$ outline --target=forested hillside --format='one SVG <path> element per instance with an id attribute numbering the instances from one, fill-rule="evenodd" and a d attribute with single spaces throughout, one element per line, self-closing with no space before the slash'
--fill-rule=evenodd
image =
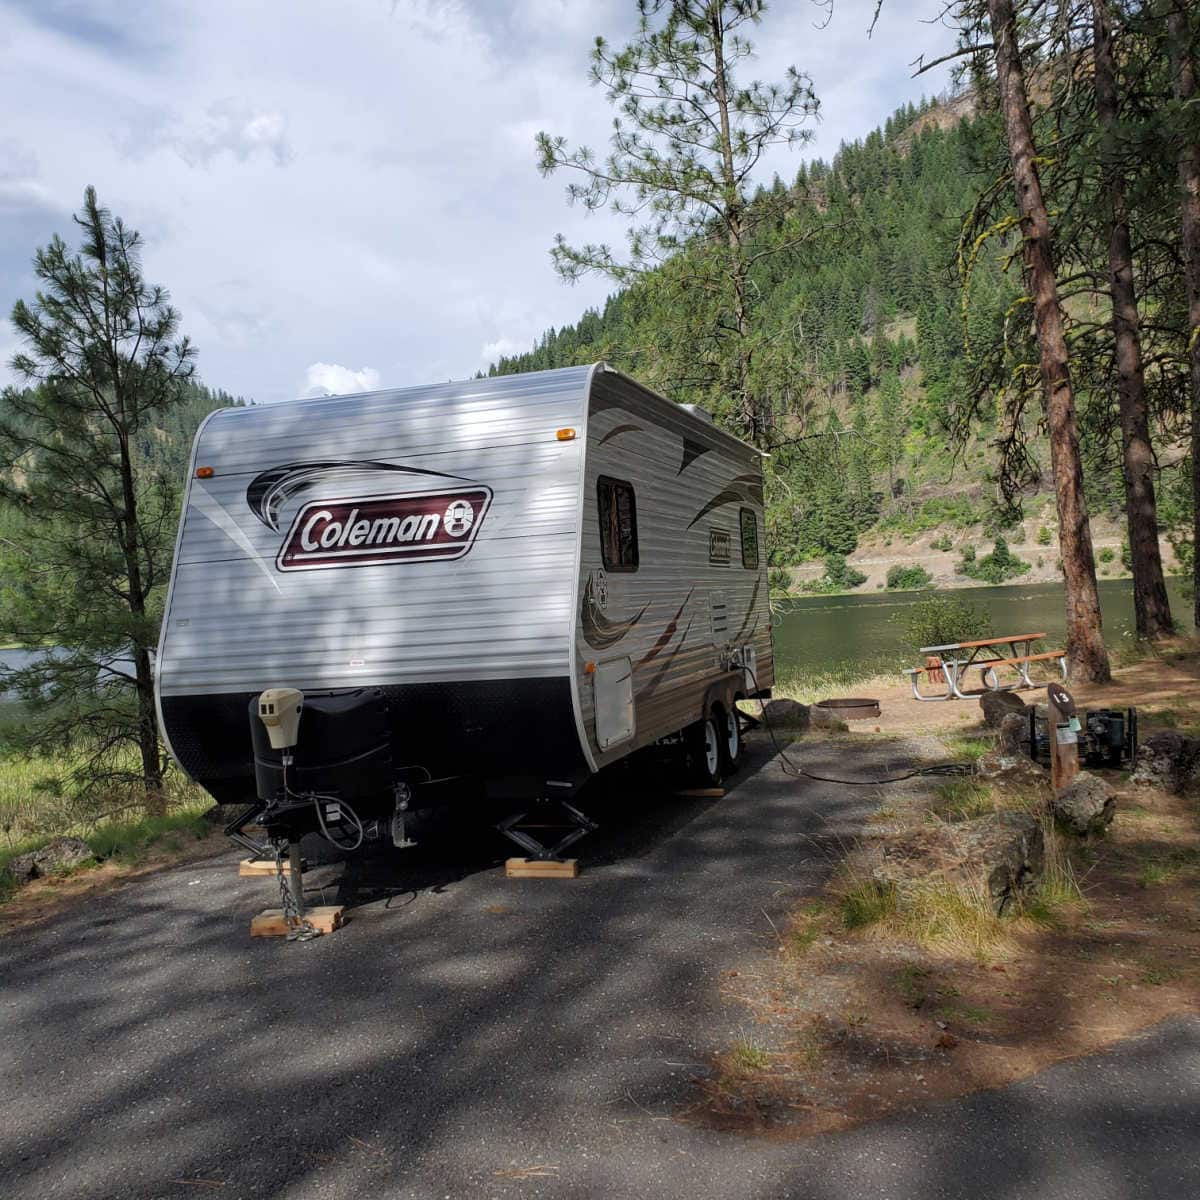
<path id="1" fill-rule="evenodd" d="M 136 450 L 140 466 L 148 479 L 158 477 L 181 489 L 185 478 L 193 437 L 200 423 L 209 413 L 220 407 L 243 405 L 247 402 L 220 389 L 212 389 L 199 383 L 189 381 L 181 387 L 182 398 L 158 417 L 155 428 L 139 436 Z M 0 538 L 11 536 L 20 520 L 19 509 L 9 505 L 0 505 Z M 0 392 L 0 418 L 3 414 L 4 396 Z"/>
<path id="2" fill-rule="evenodd" d="M 863 140 L 844 146 L 831 162 L 806 162 L 792 181 L 760 190 L 752 202 L 772 215 L 758 227 L 757 240 L 787 241 L 752 267 L 752 280 L 762 297 L 754 363 L 758 383 L 772 398 L 769 531 L 772 563 L 778 567 L 854 551 L 864 537 L 974 527 L 982 540 L 1015 525 L 1019 512 L 1004 502 L 998 485 L 997 422 L 986 409 L 965 423 L 963 414 L 979 383 L 972 352 L 1000 341 L 1006 316 L 1021 290 L 1018 274 L 1001 270 L 1012 243 L 963 239 L 964 219 L 994 178 L 1003 150 L 1002 132 L 994 114 L 977 115 L 971 91 L 954 97 L 905 106 Z M 675 281 L 686 272 L 690 249 L 611 296 L 602 312 L 588 310 L 574 326 L 548 330 L 531 352 L 499 360 L 489 373 L 501 374 L 605 359 L 679 400 L 701 403 L 726 420 L 731 415 L 708 370 L 689 370 L 687 355 L 707 352 L 698 330 L 706 318 L 703 303 L 680 305 Z M 1080 401 L 1089 501 L 1094 511 L 1116 518 L 1123 502 L 1119 455 L 1106 392 L 1091 420 L 1086 395 Z M 1029 448 L 1042 477 L 1022 488 L 1024 511 L 1053 513 L 1045 441 L 1034 428 Z M 1191 519 L 1187 504 L 1174 503 L 1178 472 L 1166 471 L 1161 517 L 1166 525 Z M 963 268 L 973 255 L 969 305 L 964 305 Z M 1166 429 L 1166 449 L 1179 431 Z"/>

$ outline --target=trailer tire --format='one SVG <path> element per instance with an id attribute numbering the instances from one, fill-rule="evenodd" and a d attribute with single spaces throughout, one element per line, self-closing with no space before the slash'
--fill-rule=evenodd
<path id="1" fill-rule="evenodd" d="M 728 776 L 736 772 L 742 762 L 743 750 L 740 724 L 735 703 L 727 709 L 719 708 L 715 710 L 719 727 L 723 731 L 722 744 L 722 753 L 724 773 Z"/>
<path id="2" fill-rule="evenodd" d="M 721 724 L 718 718 L 718 710 L 714 707 L 705 718 L 690 727 L 688 739 L 688 755 L 692 775 L 699 787 L 718 787 L 723 779 L 724 756 L 722 746 Z"/>

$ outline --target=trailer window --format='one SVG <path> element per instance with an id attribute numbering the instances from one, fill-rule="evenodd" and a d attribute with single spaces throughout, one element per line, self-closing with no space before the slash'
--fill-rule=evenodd
<path id="1" fill-rule="evenodd" d="M 632 572 L 637 570 L 639 562 L 635 495 L 632 484 L 600 475 L 597 482 L 602 556 L 605 569 L 611 572 Z"/>
<path id="2" fill-rule="evenodd" d="M 740 514 L 741 549 L 743 567 L 747 569 L 757 569 L 759 565 L 759 551 L 757 521 L 755 513 L 751 509 L 741 508 Z"/>

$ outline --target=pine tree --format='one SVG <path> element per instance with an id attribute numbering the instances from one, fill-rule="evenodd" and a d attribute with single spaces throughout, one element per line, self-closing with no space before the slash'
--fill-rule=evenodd
<path id="1" fill-rule="evenodd" d="M 762 256 L 780 252 L 780 245 L 751 248 L 758 224 L 788 215 L 764 193 L 756 205 L 750 201 L 750 178 L 761 157 L 773 144 L 797 144 L 808 135 L 803 125 L 818 107 L 808 79 L 790 67 L 782 85 L 739 84 L 735 70 L 753 51 L 742 30 L 762 20 L 763 0 L 638 0 L 639 26 L 635 41 L 618 51 L 598 37 L 593 54 L 592 76 L 618 111 L 609 156 L 600 163 L 586 147 L 569 150 L 565 139 L 542 132 L 537 137 L 539 168 L 546 176 L 563 167 L 582 174 L 583 182 L 569 185 L 568 198 L 590 210 L 608 206 L 631 219 L 628 254 L 620 258 L 608 245 L 569 246 L 560 234 L 551 253 L 557 270 L 570 281 L 588 272 L 602 272 L 622 284 L 671 260 L 676 270 L 658 273 L 657 283 L 675 286 L 674 301 L 701 319 L 676 328 L 675 337 L 695 346 L 691 358 L 713 366 L 711 385 L 732 390 L 737 424 L 753 439 L 763 441 L 773 417 L 769 398 L 753 391 L 753 371 L 759 328 L 751 271 Z M 733 344 L 727 353 L 708 344 L 711 338 Z M 694 251 L 686 257 L 676 253 L 689 243 Z"/>
<path id="2" fill-rule="evenodd" d="M 132 784 L 149 812 L 162 811 L 164 763 L 157 732 L 151 661 L 171 558 L 178 497 L 178 474 L 166 475 L 138 449 L 143 438 L 187 400 L 194 355 L 164 289 L 146 283 L 140 267 L 141 238 L 100 205 L 90 186 L 76 221 L 83 239 L 77 255 L 57 236 L 34 256 L 34 269 L 42 288 L 32 303 L 16 302 L 11 319 L 25 346 L 10 364 L 26 389 L 7 388 L 0 418 L 0 500 L 21 533 L 4 544 L 0 566 L 0 639 L 53 648 L 27 668 L 8 673 L 6 684 L 20 693 L 33 717 L 11 737 L 28 748 L 74 746 L 82 756 L 81 781 L 94 791 Z"/>

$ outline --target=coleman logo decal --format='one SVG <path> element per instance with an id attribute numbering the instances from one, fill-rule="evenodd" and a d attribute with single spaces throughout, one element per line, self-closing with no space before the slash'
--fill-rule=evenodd
<path id="1" fill-rule="evenodd" d="M 305 570 L 460 558 L 470 551 L 492 497 L 491 489 L 481 484 L 468 487 L 415 495 L 373 496 L 309 502 L 300 509 L 285 539 L 275 565 L 281 571 Z"/>

